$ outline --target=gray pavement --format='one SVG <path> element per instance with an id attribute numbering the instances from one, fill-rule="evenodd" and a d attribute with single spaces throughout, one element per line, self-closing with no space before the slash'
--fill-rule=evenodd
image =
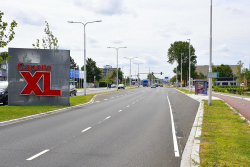
<path id="1" fill-rule="evenodd" d="M 199 104 L 198 102 L 194 100 L 174 89 L 158 88 L 154 89 L 148 88 L 141 88 L 105 94 L 97 96 L 94 103 L 84 107 L 60 113 L 10 125 L 0 127 L 0 158 L 1 166 L 17 166 L 21 167 L 38 166 L 112 166 L 116 167 L 121 166 L 141 166 L 145 167 L 158 166 L 180 166 L 181 156 L 194 121 Z M 176 132 L 175 136 L 177 140 L 177 148 L 179 156 L 176 155 L 174 140 L 173 127 Z M 171 112 L 173 116 L 173 122 L 171 119 Z M 168 98 L 170 102 L 169 107 Z"/>

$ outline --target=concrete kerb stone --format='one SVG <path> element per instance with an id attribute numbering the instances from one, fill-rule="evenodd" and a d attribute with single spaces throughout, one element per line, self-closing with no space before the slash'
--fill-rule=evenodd
<path id="1" fill-rule="evenodd" d="M 195 167 L 199 166 L 200 162 L 199 152 L 200 148 L 200 139 L 202 127 L 203 114 L 204 108 L 204 103 L 201 98 L 193 96 L 190 95 L 176 89 L 178 91 L 194 99 L 200 103 L 195 119 L 186 144 L 182 155 L 181 164 L 180 166 L 183 167 Z"/>
<path id="2" fill-rule="evenodd" d="M 36 118 L 44 116 L 51 114 L 53 114 L 66 111 L 69 110 L 78 108 L 83 107 L 87 105 L 92 104 L 97 96 L 105 94 L 114 93 L 112 92 L 106 92 L 108 93 L 99 94 L 95 95 L 89 102 L 82 104 L 69 107 L 66 107 L 64 108 L 51 111 L 50 111 L 43 113 L 33 115 L 20 118 L 6 121 L 0 122 L 0 127 L 3 126 L 24 121 Z"/>
<path id="3" fill-rule="evenodd" d="M 64 108 L 51 111 L 50 111 L 43 113 L 32 115 L 16 119 L 0 122 L 0 126 L 3 126 L 19 122 L 28 120 L 44 116 L 51 114 L 53 114 L 69 110 L 79 108 L 93 103 L 96 97 L 99 95 L 101 95 L 103 94 L 100 94 L 96 95 L 90 100 L 91 101 L 83 104 L 82 104 L 74 106 Z"/>

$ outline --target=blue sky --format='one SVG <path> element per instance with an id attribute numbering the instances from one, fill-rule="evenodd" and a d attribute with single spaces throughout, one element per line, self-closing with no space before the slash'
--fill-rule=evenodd
<path id="1" fill-rule="evenodd" d="M 133 63 L 143 63 L 140 67 L 140 72 L 148 72 L 148 67 L 153 67 L 155 73 L 162 72 L 165 74 L 156 76 L 160 78 L 174 75 L 172 71 L 176 65 L 167 63 L 167 51 L 171 43 L 178 41 L 186 41 L 191 38 L 191 43 L 196 50 L 197 60 L 197 65 L 208 65 L 209 61 L 210 5 L 210 0 L 148 0 L 49 0 L 45 0 L 41 1 L 27 0 L 22 1 L 16 0 L 0 0 L 1 5 L 0 10 L 6 14 L 3 17 L 3 21 L 11 22 L 13 20 L 18 21 L 18 26 L 15 30 L 16 33 L 15 38 L 7 47 L 12 47 L 32 48 L 32 43 L 36 43 L 36 39 L 42 39 L 44 36 L 45 21 L 48 22 L 53 33 L 59 39 L 59 49 L 67 49 L 71 51 L 71 55 L 80 66 L 83 66 L 84 44 L 83 24 L 70 24 L 66 21 L 71 21 L 88 22 L 102 19 L 102 23 L 93 23 L 86 26 L 86 49 L 87 56 L 95 60 L 98 66 L 102 67 L 107 64 L 116 67 L 116 50 L 106 48 L 109 47 L 120 47 L 127 46 L 126 50 L 120 48 L 118 62 L 127 77 L 129 73 L 129 60 L 123 57 L 139 57 L 132 61 L 132 74 L 137 73 L 138 66 Z M 244 62 L 244 67 L 249 67 L 250 51 L 249 52 L 250 40 L 250 13 L 249 9 L 250 5 L 250 1 L 244 0 L 217 0 L 213 2 L 213 56 L 212 60 L 215 65 L 220 64 L 224 64 L 235 65 L 239 59 Z M 7 48 L 0 49 L 0 51 L 7 51 Z M 144 74 L 142 78 L 147 77 Z"/>

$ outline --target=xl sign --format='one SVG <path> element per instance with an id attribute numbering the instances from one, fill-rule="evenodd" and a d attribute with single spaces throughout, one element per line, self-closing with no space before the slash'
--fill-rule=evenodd
<path id="1" fill-rule="evenodd" d="M 20 73 L 23 77 L 26 80 L 27 84 L 23 90 L 22 89 L 21 95 L 30 95 L 32 92 L 33 91 L 35 95 L 42 96 L 61 96 L 61 90 L 59 89 L 51 89 L 51 72 L 50 72 L 52 68 L 49 64 L 48 67 L 46 64 L 38 65 L 28 65 L 27 63 L 25 66 L 23 62 L 19 62 L 21 63 L 18 63 L 17 67 L 20 71 Z M 41 89 L 37 83 L 42 77 L 43 79 L 43 90 L 41 90 Z M 36 71 L 33 76 L 32 76 L 31 72 L 34 71 Z"/>

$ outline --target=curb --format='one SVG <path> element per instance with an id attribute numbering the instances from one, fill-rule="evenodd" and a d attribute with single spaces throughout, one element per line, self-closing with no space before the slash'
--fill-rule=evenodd
<path id="1" fill-rule="evenodd" d="M 70 107 L 68 107 L 56 110 L 46 112 L 38 114 L 33 115 L 20 118 L 6 121 L 2 122 L 0 122 L 0 127 L 3 126 L 4 126 L 16 123 L 23 121 L 29 120 L 40 117 L 45 116 L 50 114 L 54 114 L 62 112 L 73 109 L 79 108 L 93 103 L 96 97 L 102 94 L 98 94 L 99 95 L 96 95 L 88 102 L 83 104 L 77 105 Z"/>
<path id="2" fill-rule="evenodd" d="M 199 151 L 200 149 L 200 139 L 202 127 L 203 114 L 204 108 L 204 102 L 199 98 L 195 98 L 175 88 L 178 91 L 192 98 L 200 103 L 195 119 L 186 144 L 183 152 L 180 166 L 183 167 L 198 167 L 200 163 Z"/>
<path id="3" fill-rule="evenodd" d="M 16 119 L 0 122 L 0 127 L 3 126 L 4 126 L 16 123 L 23 121 L 29 120 L 40 117 L 45 116 L 50 114 L 54 114 L 62 112 L 73 109 L 79 108 L 87 105 L 92 104 L 97 96 L 105 94 L 113 93 L 115 92 L 106 92 L 108 93 L 99 94 L 95 95 L 89 102 L 82 104 L 73 106 L 60 109 L 46 112 L 38 114 L 28 116 Z M 126 89 L 129 90 L 131 89 Z"/>

